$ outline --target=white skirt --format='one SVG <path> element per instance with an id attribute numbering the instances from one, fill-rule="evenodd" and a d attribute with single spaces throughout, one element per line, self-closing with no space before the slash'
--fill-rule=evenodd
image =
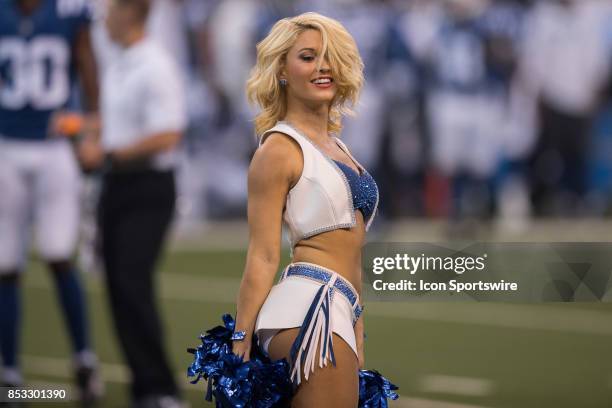
<path id="1" fill-rule="evenodd" d="M 307 381 L 310 372 L 314 371 L 316 348 L 320 344 L 319 367 L 326 366 L 329 360 L 334 364 L 332 332 L 337 334 L 357 353 L 354 326 L 362 310 L 357 292 L 350 282 L 334 271 L 312 263 L 300 262 L 287 265 L 277 285 L 273 286 L 260 311 L 255 328 L 260 347 L 267 353 L 269 345 L 274 335 L 283 329 L 301 327 L 300 331 L 293 345 L 291 352 L 292 379 L 296 384 L 300 383 L 302 370 Z"/>

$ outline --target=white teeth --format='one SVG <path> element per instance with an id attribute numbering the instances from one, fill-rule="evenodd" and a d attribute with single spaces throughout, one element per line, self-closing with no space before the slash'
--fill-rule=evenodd
<path id="1" fill-rule="evenodd" d="M 322 84 L 331 83 L 331 79 L 327 78 L 320 78 L 322 79 L 317 79 L 313 81 L 313 83 L 318 84 Z"/>

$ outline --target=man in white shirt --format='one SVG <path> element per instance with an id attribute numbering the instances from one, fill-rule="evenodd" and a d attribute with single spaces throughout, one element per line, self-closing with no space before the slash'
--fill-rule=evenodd
<path id="1" fill-rule="evenodd" d="M 610 3 L 596 0 L 557 0 L 537 2 L 527 20 L 525 35 L 525 43 L 522 54 L 520 72 L 524 87 L 530 90 L 539 101 L 540 115 L 540 129 L 538 142 L 532 158 L 532 191 L 536 213 L 543 215 L 553 214 L 562 215 L 576 211 L 587 190 L 587 162 L 592 118 L 598 107 L 602 91 L 609 74 L 610 56 L 605 46 L 606 19 L 612 11 Z"/>
<path id="2" fill-rule="evenodd" d="M 121 47 L 120 53 L 109 64 L 103 78 L 101 113 L 102 125 L 101 141 L 90 139 L 80 143 L 79 156 L 83 168 L 102 168 L 104 172 L 103 187 L 99 205 L 98 223 L 101 233 L 102 250 L 112 311 L 119 340 L 132 373 L 132 397 L 135 408 L 179 407 L 178 390 L 165 354 L 161 324 L 154 300 L 153 274 L 174 210 L 175 195 L 174 168 L 176 160 L 175 148 L 186 125 L 186 109 L 180 74 L 172 58 L 164 48 L 145 36 L 145 24 L 149 7 L 148 0 L 111 0 L 107 17 L 107 27 L 110 38 Z"/>

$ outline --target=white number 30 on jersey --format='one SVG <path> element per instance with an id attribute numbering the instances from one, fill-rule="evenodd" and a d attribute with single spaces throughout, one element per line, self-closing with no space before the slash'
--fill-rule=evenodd
<path id="1" fill-rule="evenodd" d="M 69 49 L 64 39 L 51 36 L 38 36 L 29 41 L 19 38 L 8 38 L 0 39 L 0 66 L 5 65 L 8 69 L 5 73 L 8 77 L 0 83 L 0 105 L 6 109 L 18 110 L 29 104 L 35 109 L 48 110 L 60 107 L 67 101 L 70 89 L 69 72 Z"/>

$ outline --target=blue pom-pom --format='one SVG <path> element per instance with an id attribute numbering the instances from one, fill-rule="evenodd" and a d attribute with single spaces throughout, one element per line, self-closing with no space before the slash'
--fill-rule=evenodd
<path id="1" fill-rule="evenodd" d="M 273 408 L 288 406 L 294 390 L 290 377 L 289 363 L 285 360 L 273 361 L 258 348 L 254 335 L 249 362 L 244 362 L 242 358 L 232 353 L 232 344 L 231 337 L 235 328 L 235 322 L 230 314 L 223 315 L 224 326 L 216 326 L 200 336 L 202 344 L 196 348 L 187 350 L 194 355 L 194 361 L 188 368 L 187 373 L 189 377 L 196 377 L 190 382 L 196 385 L 202 378 L 208 382 L 205 398 L 208 402 L 214 400 L 216 408 Z M 388 398 L 395 400 L 399 397 L 394 391 L 398 388 L 378 372 L 371 370 L 359 370 L 359 408 L 388 408 Z"/>
<path id="2" fill-rule="evenodd" d="M 399 396 L 395 391 L 399 388 L 391 382 L 377 371 L 373 370 L 359 370 L 359 408 L 387 408 L 388 404 L 387 399 L 397 400 Z"/>
<path id="3" fill-rule="evenodd" d="M 194 384 L 203 378 L 207 381 L 207 390 L 204 398 L 209 401 L 215 400 L 216 408 L 270 408 L 284 404 L 289 401 L 293 392 L 293 388 L 289 374 L 289 365 L 285 359 L 273 362 L 258 349 L 254 338 L 249 361 L 244 362 L 242 358 L 232 353 L 231 337 L 235 327 L 235 322 L 231 315 L 227 314 L 223 316 L 224 326 L 219 326 L 207 331 L 207 335 L 200 335 L 202 345 L 188 351 L 194 355 L 194 361 L 188 368 L 187 373 L 189 377 L 196 377 L 190 382 Z"/>

